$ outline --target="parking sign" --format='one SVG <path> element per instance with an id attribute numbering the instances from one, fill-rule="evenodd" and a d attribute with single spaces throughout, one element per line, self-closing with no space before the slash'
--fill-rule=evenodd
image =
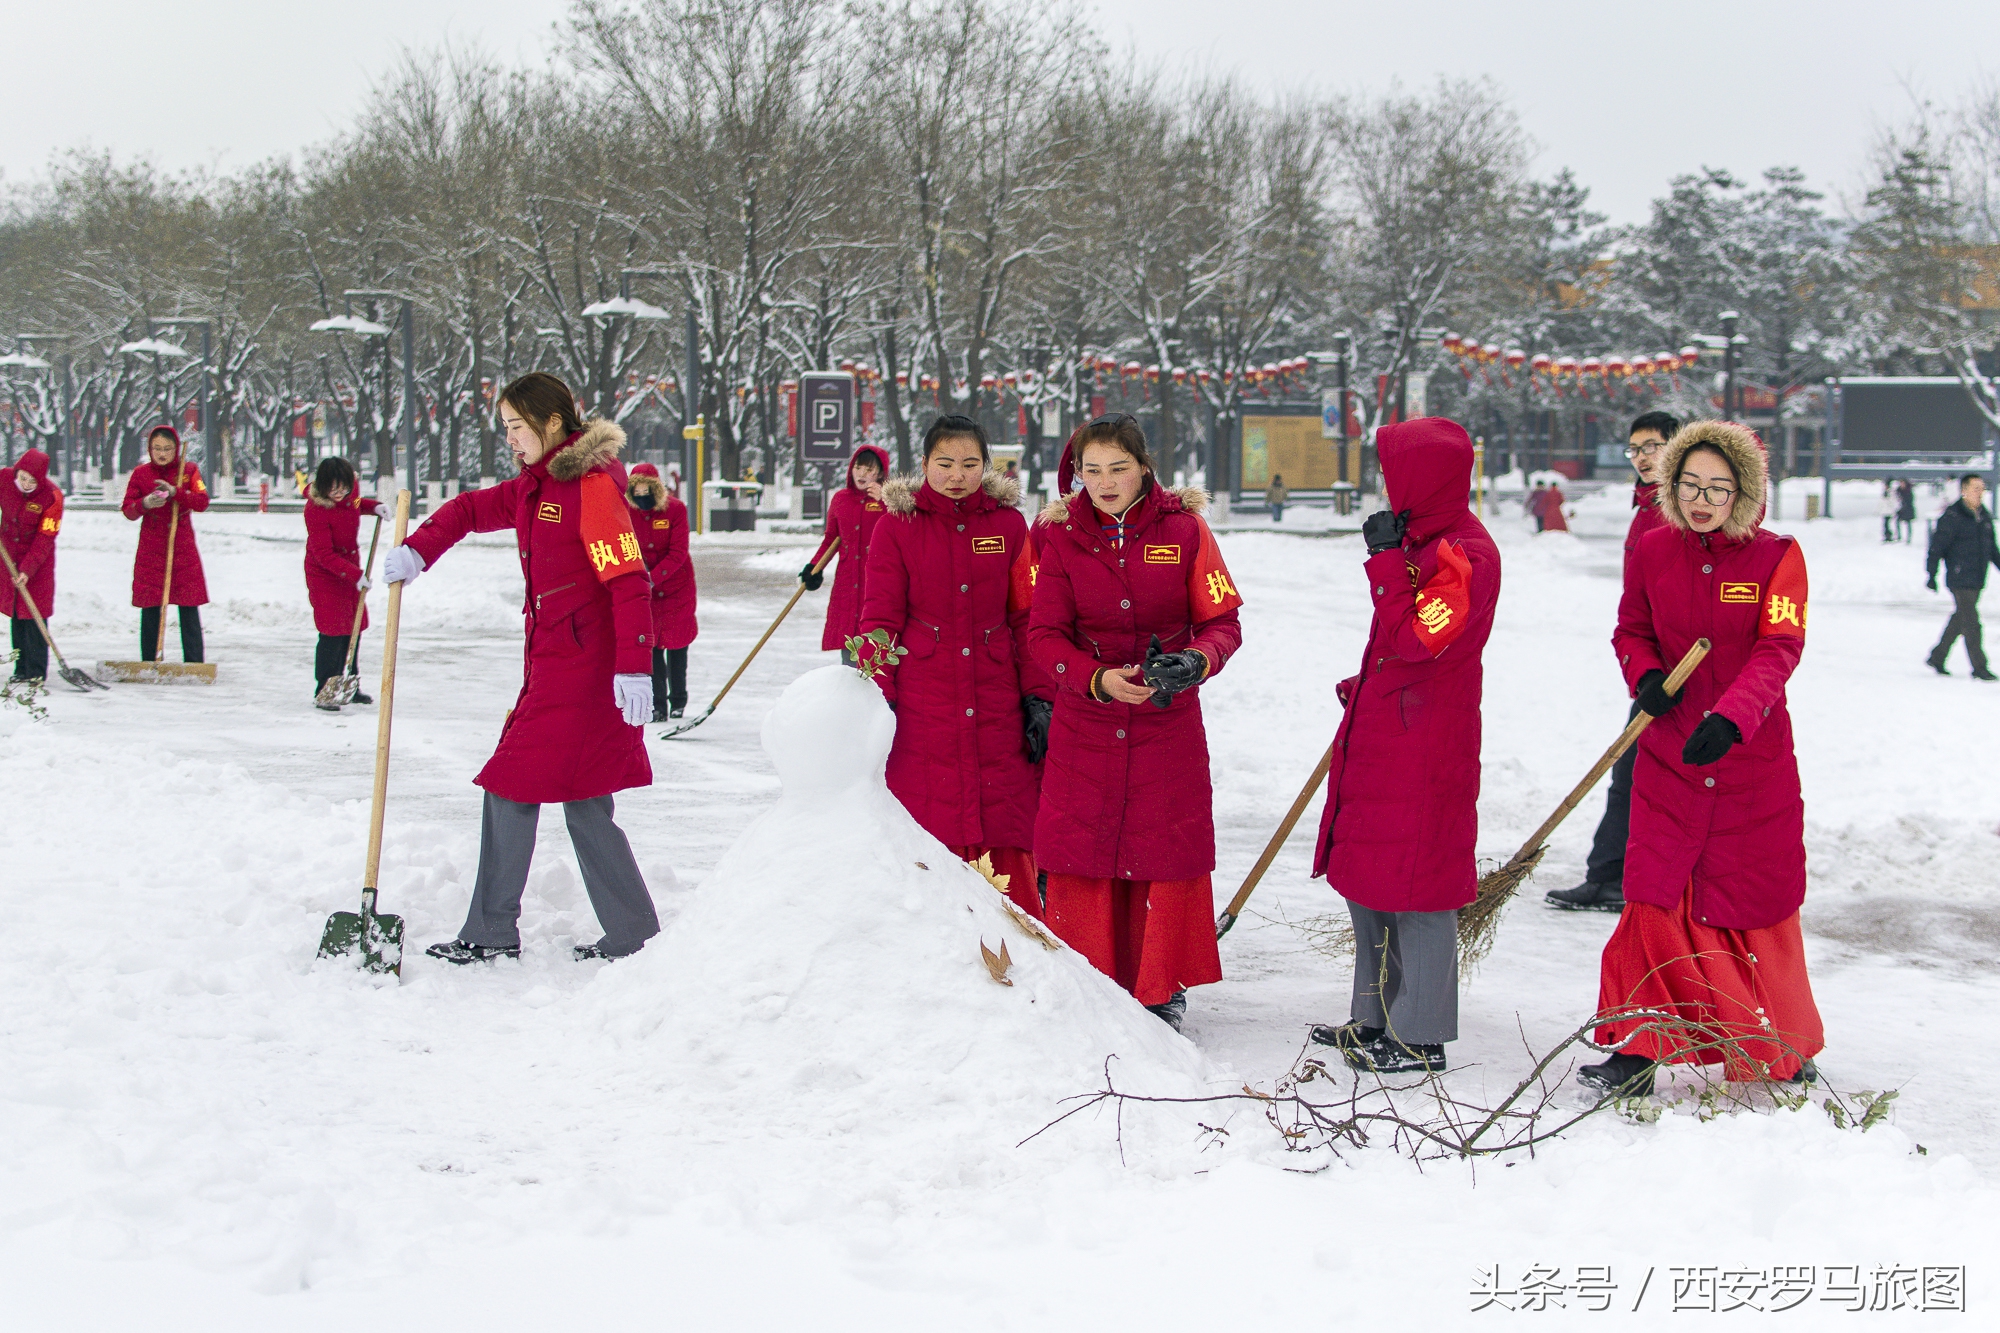
<path id="1" fill-rule="evenodd" d="M 853 375 L 841 372 L 807 372 L 801 375 L 799 389 L 802 421 L 801 456 L 807 463 L 844 463 L 853 451 L 856 428 L 856 383 Z"/>

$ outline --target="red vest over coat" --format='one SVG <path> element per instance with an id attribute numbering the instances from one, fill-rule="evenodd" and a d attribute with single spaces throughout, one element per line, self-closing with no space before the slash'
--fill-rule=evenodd
<path id="1" fill-rule="evenodd" d="M 1377 440 L 1390 509 L 1410 512 L 1403 548 L 1369 557 L 1364 566 L 1375 608 L 1360 673 L 1335 687 L 1346 709 L 1336 734 L 1314 869 L 1345 897 L 1380 912 L 1442 912 L 1466 906 L 1476 895 L 1477 800 L 1480 783 L 1482 653 L 1491 630 L 1502 578 L 1498 550 L 1467 504 L 1474 451 L 1462 427 L 1445 419 L 1427 418 L 1381 428 Z"/>
<path id="2" fill-rule="evenodd" d="M 14 467 L 0 468 L 0 540 L 18 571 L 28 576 L 27 594 L 45 618 L 53 615 L 56 567 L 56 542 L 62 522 L 63 494 L 47 477 L 49 457 L 41 450 L 28 450 Z M 28 620 L 32 613 L 26 604 L 17 599 L 15 584 L 0 568 L 0 614 Z M 35 479 L 38 484 L 32 492 L 22 493 L 16 480 L 21 474 Z"/>
<path id="3" fill-rule="evenodd" d="M 138 520 L 141 526 L 134 567 L 131 604 L 136 607 L 160 607 L 165 586 L 168 535 L 178 499 L 178 532 L 174 542 L 173 584 L 168 602 L 176 606 L 200 606 L 210 600 L 190 514 L 207 510 L 210 498 L 197 465 L 190 462 L 181 471 L 185 446 L 176 439 L 176 459 L 163 468 L 147 460 L 133 471 L 120 509 L 127 518 Z M 179 480 L 180 486 L 164 505 L 149 510 L 141 503 L 159 481 L 173 487 Z"/>
<path id="4" fill-rule="evenodd" d="M 1116 546 L 1100 529 L 1101 516 L 1084 493 L 1068 493 L 1072 461 L 1066 452 L 1058 476 L 1065 493 L 1038 516 L 1029 643 L 1037 666 L 1055 688 L 1055 703 L 1034 844 L 1037 865 L 1053 874 L 1124 880 L 1194 880 L 1214 870 L 1215 848 L 1210 770 L 1198 686 L 1175 695 L 1167 708 L 1099 701 L 1090 695 L 1097 670 L 1142 664 L 1154 634 L 1168 653 L 1194 647 L 1209 659 L 1211 680 L 1240 646 L 1239 597 L 1200 513 L 1208 498 L 1198 490 L 1170 491 L 1154 485 L 1127 510 L 1125 543 Z"/>
<path id="5" fill-rule="evenodd" d="M 817 564 L 837 537 L 840 543 L 835 562 L 834 582 L 829 597 L 821 646 L 823 651 L 844 649 L 847 639 L 860 632 L 868 556 L 874 531 L 886 511 L 884 503 L 873 500 L 854 483 L 854 464 L 865 457 L 877 462 L 884 484 L 889 480 L 888 452 L 872 444 L 858 447 L 848 464 L 846 485 L 828 499 L 824 538 L 811 559 Z"/>
<path id="6" fill-rule="evenodd" d="M 689 550 L 688 512 L 683 501 L 670 494 L 653 465 L 642 463 L 632 468 L 627 490 L 628 497 L 650 491 L 656 499 L 650 511 L 633 505 L 631 519 L 640 542 L 651 586 L 650 603 L 655 647 L 668 650 L 688 647 L 698 635 L 696 583 Z"/>
<path id="7" fill-rule="evenodd" d="M 1020 661 L 1026 656 L 1028 601 L 1013 585 L 1012 571 L 1026 544 L 1026 522 L 1013 506 L 1019 488 L 1002 477 L 990 474 L 983 489 L 956 503 L 928 487 L 895 480 L 885 486 L 887 517 L 872 531 L 859 633 L 887 630 L 909 653 L 875 677 L 897 713 L 896 737 L 887 762 L 887 784 L 921 826 L 950 847 L 1032 847 L 1040 777 L 1025 752 Z"/>
<path id="8" fill-rule="evenodd" d="M 316 489 L 308 488 L 304 513 L 307 534 L 304 562 L 306 582 L 316 630 L 319 634 L 345 636 L 354 631 L 354 614 L 361 595 L 356 585 L 364 573 L 359 537 L 362 516 L 382 514 L 381 502 L 352 493 L 339 503 L 321 497 Z M 360 628 L 365 629 L 369 623 L 364 609 Z"/>
<path id="9" fill-rule="evenodd" d="M 1635 767 L 1624 881 L 1626 899 L 1676 911 L 1692 878 L 1692 916 L 1704 926 L 1736 930 L 1771 927 L 1799 910 L 1806 888 L 1802 793 L 1784 687 L 1803 654 L 1807 603 L 1805 562 L 1795 542 L 1760 527 L 1765 490 L 1763 454 L 1747 430 L 1698 422 L 1676 436 L 1661 473 L 1676 478 L 1688 447 L 1696 443 L 1719 445 L 1734 465 L 1741 485 L 1734 512 L 1723 530 L 1699 535 L 1686 528 L 1676 495 L 1669 491 L 1660 502 L 1668 524 L 1640 539 L 1628 571 L 1613 643 L 1631 689 L 1648 670 L 1670 671 L 1699 637 L 1709 637 L 1713 647 L 1683 688 L 1680 702 L 1642 733 Z M 1682 761 L 1687 736 L 1712 711 L 1733 721 L 1744 739 L 1714 764 L 1696 767 Z"/>
<path id="10" fill-rule="evenodd" d="M 515 802 L 542 803 L 589 799 L 653 781 L 641 728 L 627 725 L 613 698 L 613 674 L 650 674 L 653 637 L 649 604 L 650 585 L 622 495 L 625 478 L 614 456 L 625 440 L 622 429 L 597 421 L 506 483 L 458 495 L 409 535 L 408 544 L 430 565 L 468 533 L 514 529 L 525 586 L 524 684 L 503 726 L 498 748 L 474 781 L 488 791 Z"/>

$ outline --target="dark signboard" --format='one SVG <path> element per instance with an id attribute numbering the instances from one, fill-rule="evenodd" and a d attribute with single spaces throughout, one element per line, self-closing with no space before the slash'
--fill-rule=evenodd
<path id="1" fill-rule="evenodd" d="M 839 372 L 806 372 L 800 376 L 799 399 L 801 458 L 810 463 L 838 463 L 847 461 L 854 448 L 857 424 L 855 379 L 851 374 Z"/>

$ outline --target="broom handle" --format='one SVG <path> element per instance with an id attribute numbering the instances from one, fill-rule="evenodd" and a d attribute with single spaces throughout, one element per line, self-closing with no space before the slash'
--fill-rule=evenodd
<path id="1" fill-rule="evenodd" d="M 802 581 L 789 600 L 743 661 L 711 702 L 708 712 L 712 713 L 772 636 L 806 590 Z M 825 553 L 813 567 L 813 573 L 819 573 L 833 557 L 839 546 L 841 540 L 836 536 Z"/>
<path id="2" fill-rule="evenodd" d="M 1638 738 L 1655 718 L 1642 710 L 1625 728 L 1619 737 L 1597 762 L 1589 772 L 1523 846 L 1514 859 L 1515 863 L 1525 861 L 1544 845 L 1554 830 Z M 1669 695 L 1678 692 L 1712 647 L 1710 639 L 1702 638 L 1696 641 L 1665 681 L 1664 688 Z"/>
<path id="3" fill-rule="evenodd" d="M 342 677 L 353 675 L 358 649 L 358 638 L 365 613 L 366 590 L 359 590 L 357 597 L 357 606 L 350 635 L 350 642 Z M 379 512 L 375 516 L 375 524 L 367 564 L 363 574 L 365 578 L 372 578 L 372 572 L 382 526 L 382 518 Z"/>
<path id="4" fill-rule="evenodd" d="M 175 497 L 170 506 L 170 525 L 165 560 L 165 572 L 158 632 L 156 642 L 156 661 L 165 662 L 166 628 L 166 613 L 171 601 L 171 585 L 178 525 L 178 490 L 184 485 L 186 469 L 185 451 L 183 450 L 175 487 Z"/>
<path id="5" fill-rule="evenodd" d="M 45 641 L 61 667 L 67 670 L 67 665 L 55 643 L 43 616 L 34 600 L 25 587 L 16 587 L 17 600 L 26 603 Z M 3 544 L 0 544 L 0 560 L 4 560 L 9 581 L 19 577 L 18 569 Z"/>
<path id="6" fill-rule="evenodd" d="M 401 599 L 404 584 L 399 581 L 390 584 L 382 658 L 382 672 L 378 703 L 378 738 L 363 894 L 363 919 L 373 915 L 374 910 L 385 814 L 394 696 L 394 683 Z M 407 533 L 411 495 L 406 489 L 397 494 L 394 529 L 394 544 L 401 547 Z"/>
<path id="7" fill-rule="evenodd" d="M 1334 746 L 1330 744 L 1241 886 L 1226 908 L 1222 919 L 1232 925 L 1238 916 L 1329 773 Z M 1218 928 L 1226 933 L 1228 924 Z"/>

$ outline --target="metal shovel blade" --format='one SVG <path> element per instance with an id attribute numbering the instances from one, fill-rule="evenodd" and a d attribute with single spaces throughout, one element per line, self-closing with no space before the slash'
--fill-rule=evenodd
<path id="1" fill-rule="evenodd" d="M 62 679 L 79 691 L 88 692 L 93 689 L 109 690 L 109 685 L 93 677 L 80 669 L 64 666 L 59 667 L 59 673 Z"/>
<path id="2" fill-rule="evenodd" d="M 352 702 L 358 690 L 359 682 L 358 676 L 334 676 L 327 680 L 315 697 L 315 702 L 319 704 L 341 706 Z"/>
<path id="3" fill-rule="evenodd" d="M 318 951 L 320 958 L 357 957 L 362 970 L 376 973 L 391 973 L 399 976 L 403 950 L 404 922 L 399 915 L 338 911 L 330 915 L 324 928 Z"/>

